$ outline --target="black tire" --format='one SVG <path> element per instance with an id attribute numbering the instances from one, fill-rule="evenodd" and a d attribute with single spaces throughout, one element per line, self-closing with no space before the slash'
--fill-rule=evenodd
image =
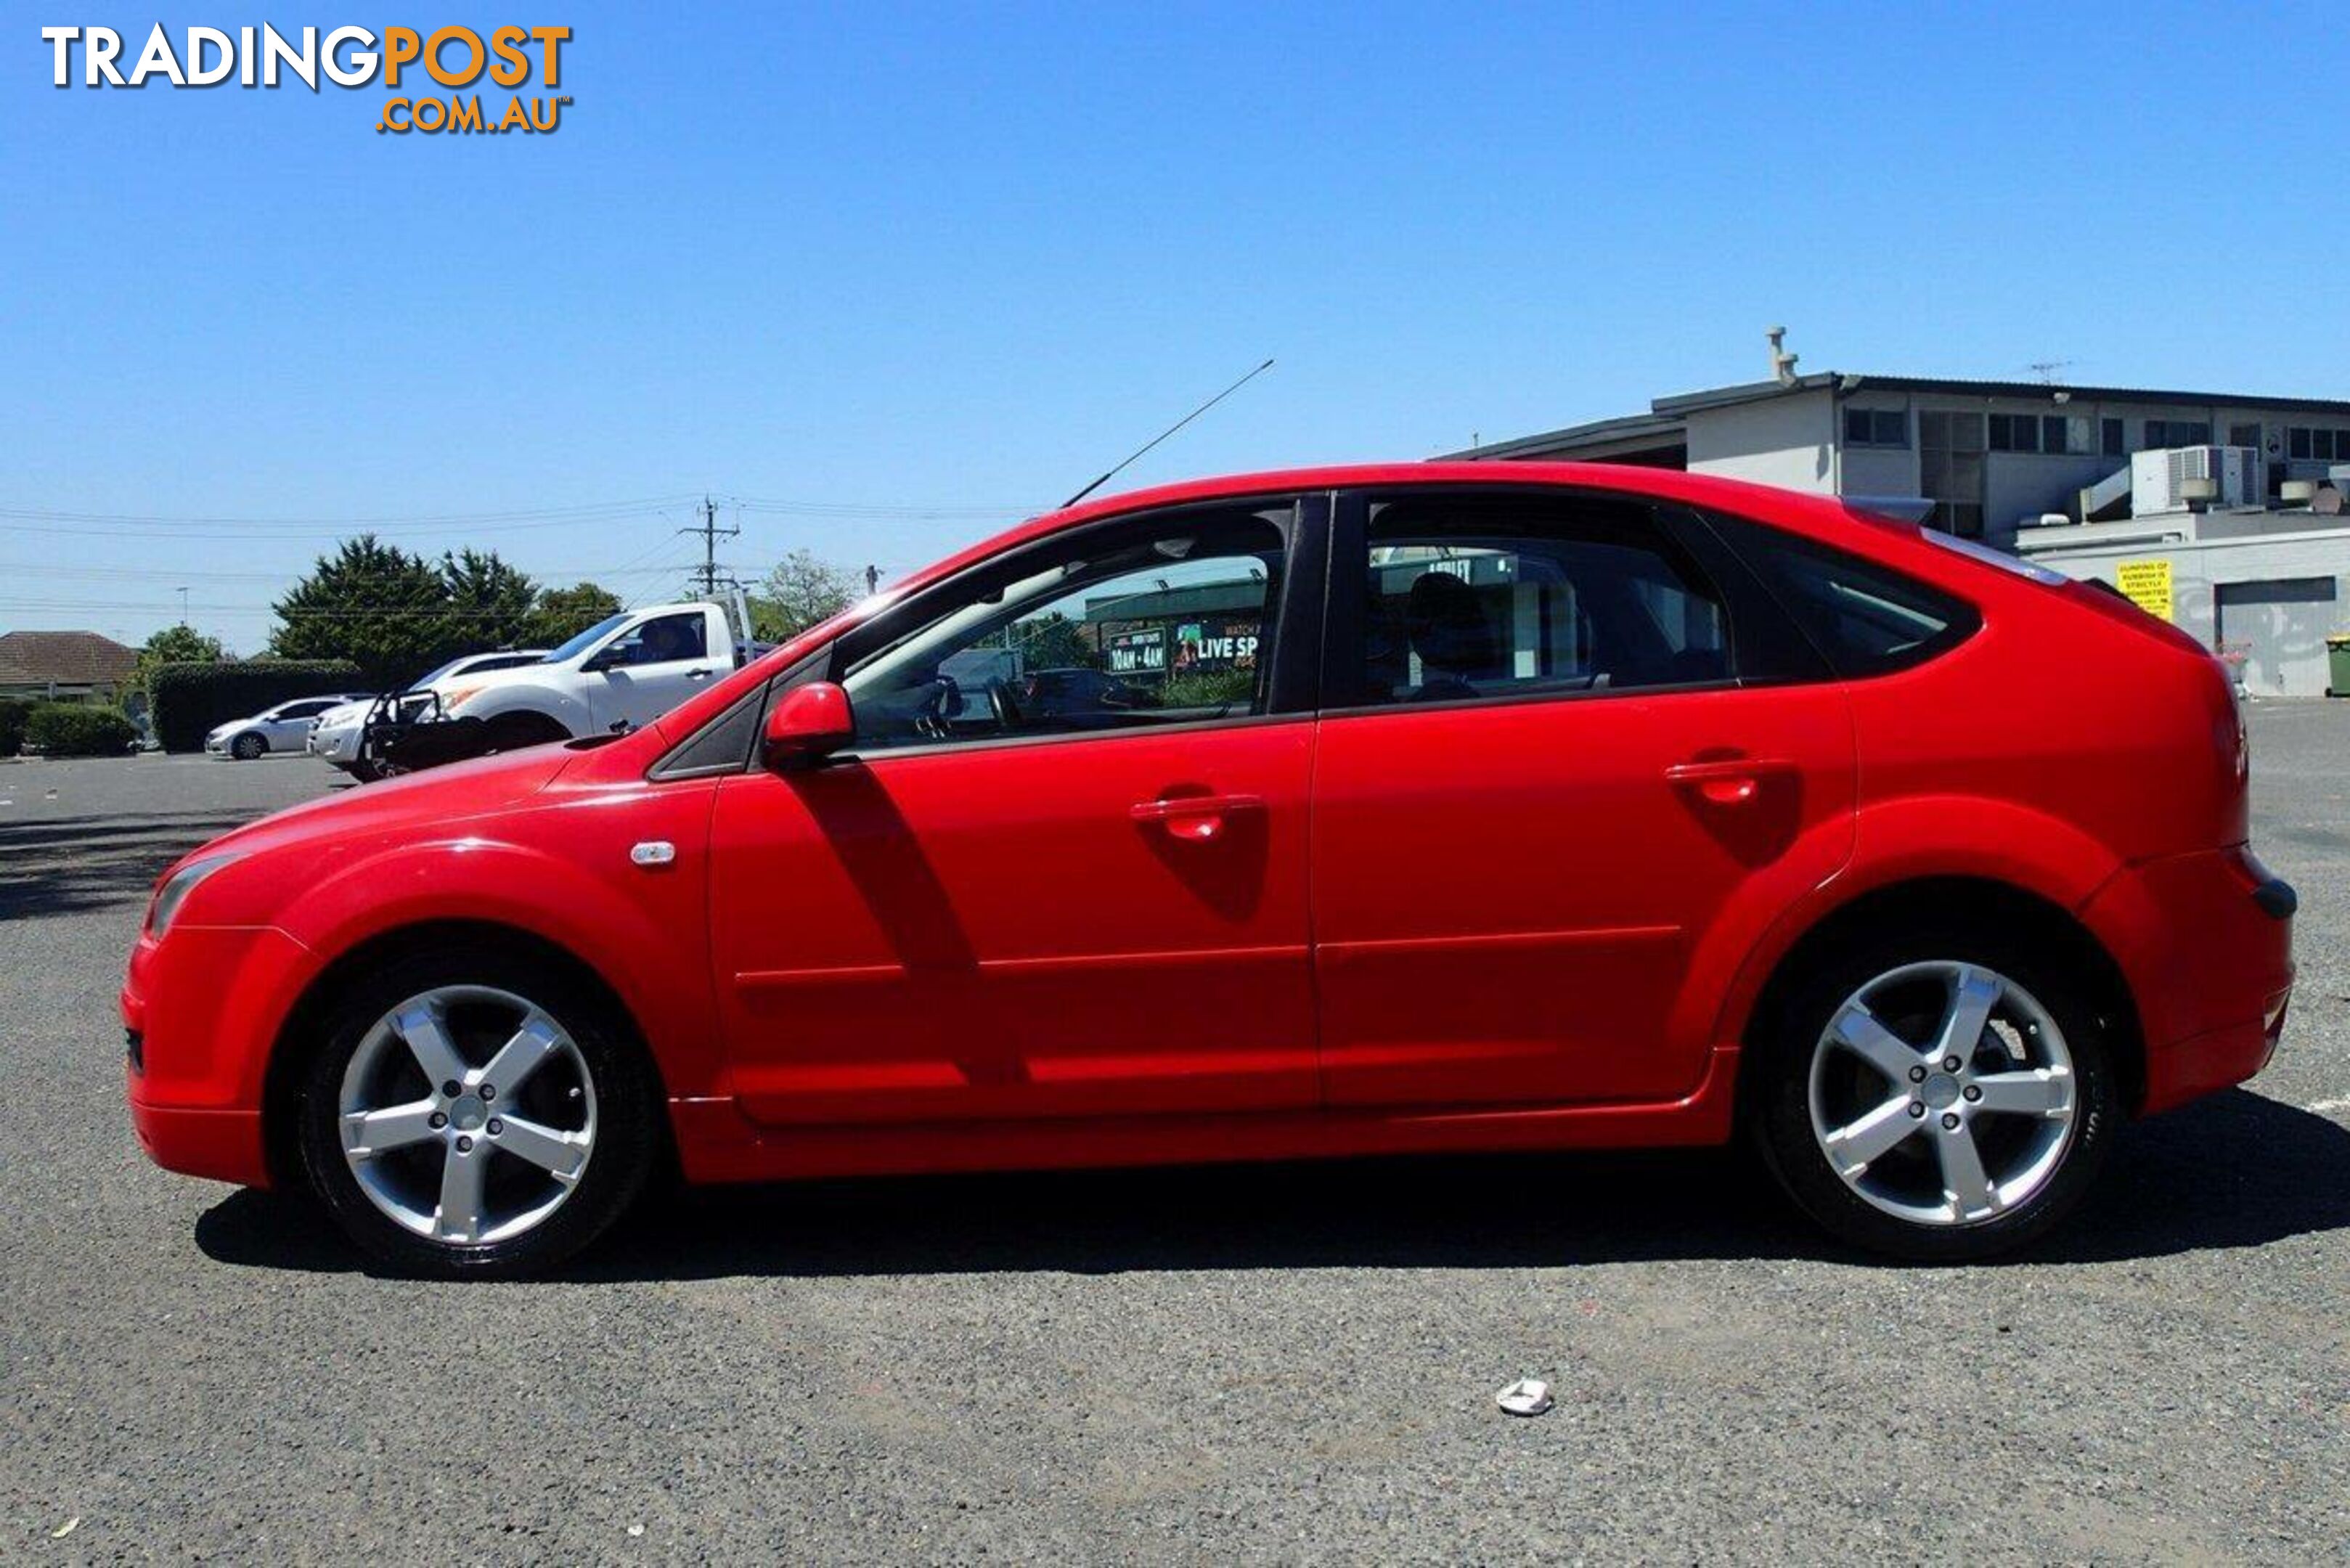
<path id="1" fill-rule="evenodd" d="M 484 750 L 493 753 L 506 753 L 532 746 L 571 740 L 570 732 L 558 721 L 547 715 L 534 711 L 518 711 L 495 716 L 484 722 Z"/>
<path id="2" fill-rule="evenodd" d="M 331 1010 L 322 1043 L 305 1069 L 297 1111 L 301 1161 L 310 1186 L 334 1219 L 371 1262 L 394 1274 L 446 1279 L 527 1278 L 551 1270 L 589 1244 L 629 1210 L 645 1185 L 660 1147 L 663 1098 L 658 1079 L 627 1021 L 613 1016 L 610 1002 L 555 964 L 525 955 L 488 949 L 449 948 L 411 954 L 363 977 Z M 378 1021 L 411 998 L 450 985 L 486 987 L 524 998 L 551 1016 L 576 1045 L 592 1080 L 594 1145 L 570 1191 L 550 1213 L 519 1234 L 481 1243 L 435 1240 L 407 1229 L 381 1210 L 360 1187 L 342 1147 L 338 1112 L 345 1071 Z M 461 1039 L 453 1042 L 477 1068 L 495 1046 Z"/>
<path id="3" fill-rule="evenodd" d="M 1759 1023 L 1748 1049 L 1747 1129 L 1771 1170 L 1803 1210 L 1833 1236 L 1850 1245 L 1894 1259 L 1928 1263 L 1962 1263 L 1996 1256 L 2034 1242 L 2061 1222 L 2095 1181 L 2124 1112 L 2106 1029 L 2074 964 L 2041 947 L 1980 929 L 1918 929 L 1864 939 L 1813 963 L 1784 993 L 1783 1003 Z M 1905 1219 L 1871 1204 L 1837 1173 L 1814 1128 L 1811 1102 L 1813 1052 L 1847 999 L 1875 980 L 1912 964 L 1955 961 L 1993 970 L 2025 990 L 2060 1031 L 2072 1064 L 2074 1099 L 2072 1125 L 2054 1166 L 2027 1197 L 1989 1218 L 1934 1224 Z"/>
<path id="4" fill-rule="evenodd" d="M 258 733 L 249 732 L 237 737 L 231 744 L 230 754 L 234 760 L 249 762 L 258 760 L 267 753 L 268 743 L 265 738 Z"/>

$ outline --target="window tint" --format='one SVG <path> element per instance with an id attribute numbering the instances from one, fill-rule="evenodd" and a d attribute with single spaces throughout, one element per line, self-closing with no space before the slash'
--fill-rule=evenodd
<path id="1" fill-rule="evenodd" d="M 877 651 L 855 655 L 842 680 L 852 700 L 860 751 L 962 741 L 1129 730 L 1263 712 L 1270 687 L 1272 628 L 1284 559 L 1278 517 L 1279 514 L 1227 514 L 1162 522 L 1158 531 L 1097 533 L 1023 562 L 1016 581 L 995 580 L 950 602 Z"/>
<path id="2" fill-rule="evenodd" d="M 613 647 L 612 665 L 629 667 L 667 663 L 707 657 L 707 616 L 697 610 L 660 617 L 644 623 Z"/>
<path id="3" fill-rule="evenodd" d="M 1364 570 L 1363 642 L 1355 701 L 1373 704 L 1439 701 L 1728 680 L 1733 674 L 1727 615 L 1720 594 L 1667 538 L 1645 507 L 1576 498 L 1418 497 L 1373 504 Z"/>
<path id="4" fill-rule="evenodd" d="M 283 720 L 296 720 L 314 717 L 323 712 L 329 707 L 338 705 L 339 699 L 330 700 L 309 700 L 290 703 L 278 710 L 276 717 Z"/>
<path id="5" fill-rule="evenodd" d="M 1926 660 L 1964 639 L 1980 622 L 1975 611 L 1963 601 L 1859 557 L 1745 520 L 1717 518 L 1715 524 L 1842 677 L 1853 679 L 1890 672 Z"/>

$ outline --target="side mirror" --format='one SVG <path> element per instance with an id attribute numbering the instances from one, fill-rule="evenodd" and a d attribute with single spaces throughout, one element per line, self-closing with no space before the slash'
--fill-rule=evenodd
<path id="1" fill-rule="evenodd" d="M 608 644 L 588 658 L 581 666 L 582 673 L 600 673 L 616 667 L 621 662 L 619 644 Z"/>
<path id="2" fill-rule="evenodd" d="M 814 763 L 852 742 L 856 733 L 849 698 L 840 684 L 818 680 L 795 688 L 775 703 L 767 714 L 763 739 L 763 759 L 769 768 L 783 768 Z"/>

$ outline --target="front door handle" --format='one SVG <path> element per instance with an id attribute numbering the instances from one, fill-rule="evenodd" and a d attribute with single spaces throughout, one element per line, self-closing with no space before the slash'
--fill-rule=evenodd
<path id="1" fill-rule="evenodd" d="M 1244 794 L 1211 794 L 1169 797 L 1139 803 L 1130 808 L 1130 815 L 1137 823 L 1160 826 L 1171 836 L 1184 842 L 1205 843 L 1216 841 L 1223 836 L 1229 816 L 1240 813 L 1263 810 L 1264 801 L 1259 796 Z"/>
<path id="2" fill-rule="evenodd" d="M 1665 778 L 1674 785 L 1690 787 L 1707 803 L 1721 805 L 1743 805 L 1755 800 L 1765 779 L 1795 774 L 1798 765 L 1790 759 L 1733 757 L 1671 764 L 1665 769 Z"/>
<path id="3" fill-rule="evenodd" d="M 715 672 L 706 668 L 689 670 L 686 674 L 686 680 L 696 681 L 706 680 L 712 679 Z"/>

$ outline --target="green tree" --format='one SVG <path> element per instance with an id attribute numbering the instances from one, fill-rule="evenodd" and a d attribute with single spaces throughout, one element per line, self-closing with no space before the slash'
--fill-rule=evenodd
<path id="1" fill-rule="evenodd" d="M 616 595 L 596 584 L 583 581 L 568 588 L 546 588 L 540 590 L 521 639 L 524 646 L 551 649 L 620 610 L 622 603 Z"/>
<path id="2" fill-rule="evenodd" d="M 1027 669 L 1100 668 L 1102 661 L 1098 651 L 1086 638 L 1078 624 L 1056 610 L 1035 618 L 1016 623 L 1012 629 L 1023 651 Z"/>
<path id="3" fill-rule="evenodd" d="M 470 637 L 452 637 L 450 583 L 432 561 L 366 535 L 342 543 L 335 555 L 319 556 L 312 572 L 273 606 L 279 624 L 271 639 L 271 651 L 286 659 L 348 659 L 378 687 L 393 690 L 466 649 Z"/>
<path id="4" fill-rule="evenodd" d="M 151 702 L 151 678 L 156 669 L 166 663 L 218 663 L 226 656 L 222 641 L 182 624 L 163 628 L 152 635 L 140 649 L 131 686 Z"/>
<path id="5" fill-rule="evenodd" d="M 492 552 L 477 552 L 470 548 L 443 556 L 440 569 L 446 589 L 450 655 L 517 645 L 527 635 L 539 591 L 532 579 Z"/>
<path id="6" fill-rule="evenodd" d="M 762 641 L 783 642 L 847 607 L 858 596 L 858 578 L 850 571 L 821 559 L 805 548 L 787 554 L 771 571 L 757 594 L 750 597 L 754 637 Z"/>

